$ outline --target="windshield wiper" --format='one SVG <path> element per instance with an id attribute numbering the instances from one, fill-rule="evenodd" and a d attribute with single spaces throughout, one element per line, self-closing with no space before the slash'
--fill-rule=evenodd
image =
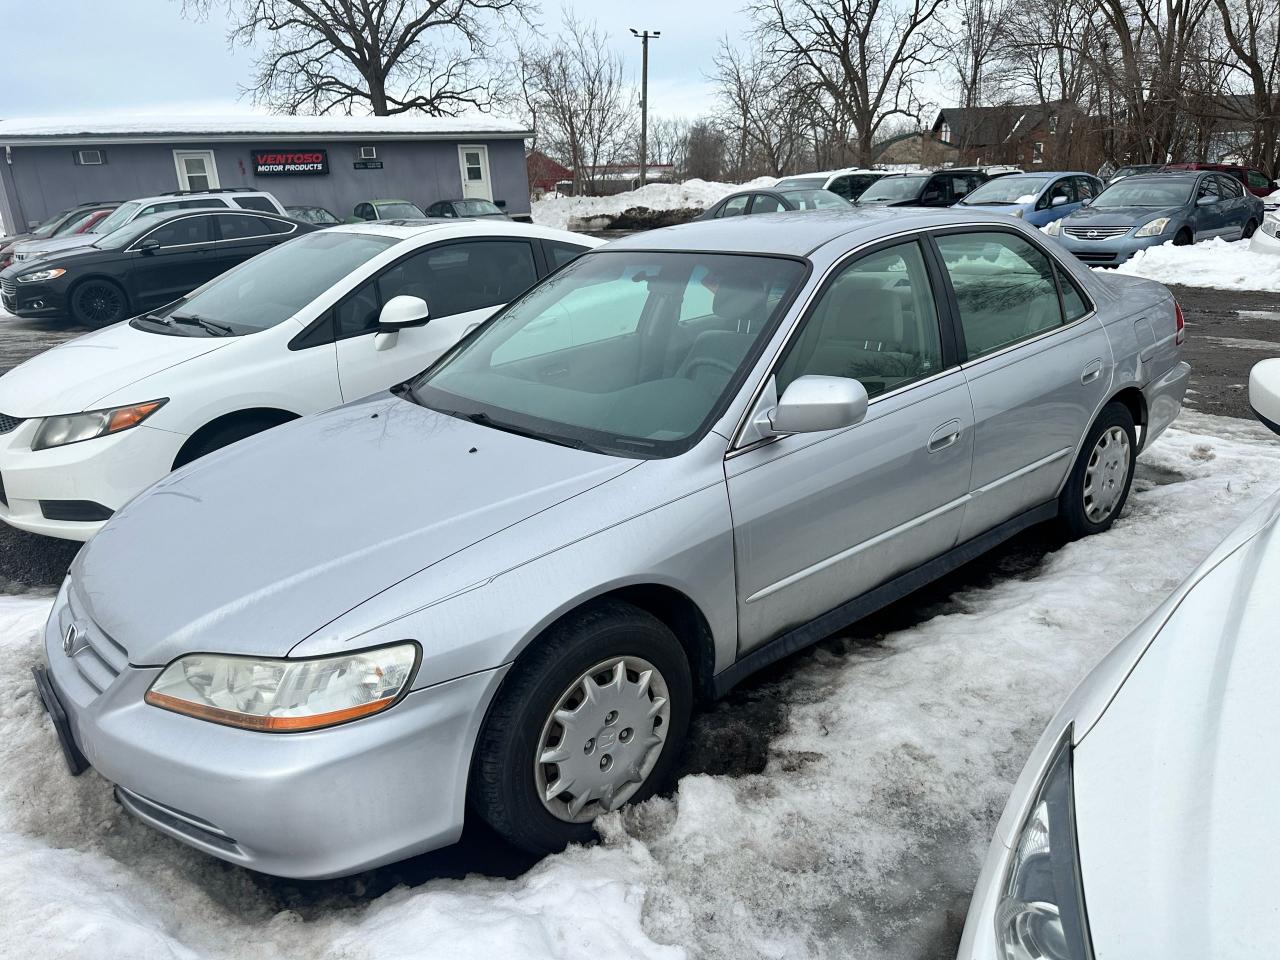
<path id="1" fill-rule="evenodd" d="M 596 448 L 579 439 L 546 434 L 507 423 L 495 420 L 486 413 L 478 412 L 467 414 L 461 414 L 456 411 L 450 411 L 454 416 L 461 416 L 473 423 L 494 429 L 575 449 L 599 452 Z"/>
<path id="2" fill-rule="evenodd" d="M 170 315 L 170 321 L 191 326 L 198 326 L 208 332 L 224 336 L 233 334 L 234 330 L 229 326 L 219 323 L 191 314 L 179 314 L 175 313 Z"/>

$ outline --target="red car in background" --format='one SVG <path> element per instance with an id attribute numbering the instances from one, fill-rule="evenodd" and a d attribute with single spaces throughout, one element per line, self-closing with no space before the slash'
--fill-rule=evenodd
<path id="1" fill-rule="evenodd" d="M 1206 170 L 1228 174 L 1241 182 L 1250 193 L 1260 197 L 1266 197 L 1278 188 L 1276 183 L 1256 168 L 1239 165 L 1216 163 L 1171 163 L 1163 166 L 1160 171 L 1165 172 Z"/>
<path id="2" fill-rule="evenodd" d="M 119 205 L 120 201 L 82 203 L 62 211 L 27 232 L 0 237 L 0 269 L 4 269 L 12 262 L 14 246 L 18 243 L 35 239 L 46 239 L 53 236 L 66 236 L 90 232 L 100 221 Z"/>

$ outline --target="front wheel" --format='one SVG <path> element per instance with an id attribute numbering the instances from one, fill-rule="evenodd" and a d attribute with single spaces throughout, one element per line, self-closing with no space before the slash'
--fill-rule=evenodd
<path id="1" fill-rule="evenodd" d="M 508 841 L 532 853 L 547 854 L 595 837 L 592 821 L 601 814 L 650 797 L 669 777 L 687 731 L 692 701 L 692 677 L 685 651 L 669 629 L 652 615 L 629 604 L 609 600 L 568 616 L 520 657 L 504 681 L 478 739 L 469 790 L 472 808 Z"/>
<path id="2" fill-rule="evenodd" d="M 116 323 L 126 318 L 128 314 L 128 299 L 123 290 L 116 284 L 107 280 L 94 280 L 90 279 L 78 285 L 71 294 L 70 306 L 73 317 L 81 325 L 96 329 Z"/>
<path id="3" fill-rule="evenodd" d="M 1123 403 L 1113 401 L 1104 408 L 1087 435 L 1079 456 L 1059 500 L 1059 521 L 1068 537 L 1076 539 L 1108 530 L 1122 511 L 1130 490 L 1137 453 L 1136 430 L 1132 414 Z"/>
<path id="4" fill-rule="evenodd" d="M 1183 229 L 1177 233 L 1173 241 L 1174 245 L 1191 245 L 1194 241 L 1194 236 L 1188 229 Z"/>

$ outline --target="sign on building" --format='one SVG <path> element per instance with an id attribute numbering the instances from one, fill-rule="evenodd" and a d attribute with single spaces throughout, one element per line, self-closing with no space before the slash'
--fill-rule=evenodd
<path id="1" fill-rule="evenodd" d="M 323 175 L 329 172 L 327 151 L 323 149 L 257 149 L 252 151 L 253 172 L 255 176 L 299 175 Z"/>

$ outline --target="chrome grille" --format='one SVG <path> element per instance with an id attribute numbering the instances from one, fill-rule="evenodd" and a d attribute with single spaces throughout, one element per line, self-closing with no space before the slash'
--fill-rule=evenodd
<path id="1" fill-rule="evenodd" d="M 70 655 L 74 665 L 84 681 L 97 693 L 103 692 L 127 665 L 128 658 L 126 650 L 94 625 L 85 625 L 82 620 L 73 625 L 78 631 Z"/>
<path id="2" fill-rule="evenodd" d="M 1090 227 L 1063 227 L 1063 233 L 1076 239 L 1091 240 L 1100 240 L 1113 238 L 1121 236 L 1132 230 L 1133 226 L 1094 226 Z"/>
<path id="3" fill-rule="evenodd" d="M 11 432 L 24 422 L 23 418 L 17 418 L 0 413 L 0 434 L 6 434 Z"/>

